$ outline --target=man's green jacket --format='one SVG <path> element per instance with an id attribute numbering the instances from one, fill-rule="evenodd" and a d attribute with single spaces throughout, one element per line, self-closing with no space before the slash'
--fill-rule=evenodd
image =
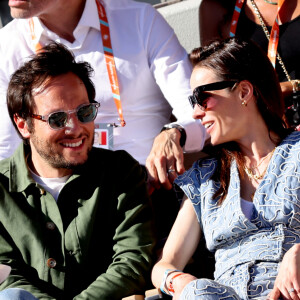
<path id="1" fill-rule="evenodd" d="M 152 216 L 142 170 L 138 163 L 124 151 L 113 151 L 93 148 L 86 163 L 75 170 L 61 191 L 56 203 L 52 195 L 40 187 L 31 177 L 26 164 L 27 146 L 21 145 L 13 156 L 0 162 L 0 263 L 12 266 L 11 275 L 0 286 L 0 290 L 11 287 L 17 287 L 26 289 L 39 299 L 98 299 L 105 300 L 120 299 L 131 294 L 137 294 L 143 291 L 151 269 L 151 260 L 154 241 L 152 231 Z"/>

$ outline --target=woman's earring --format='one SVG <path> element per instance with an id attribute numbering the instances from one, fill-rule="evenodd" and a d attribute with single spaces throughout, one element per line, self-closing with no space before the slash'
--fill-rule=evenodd
<path id="1" fill-rule="evenodd" d="M 244 99 L 241 104 L 246 107 L 247 105 L 247 103 Z"/>

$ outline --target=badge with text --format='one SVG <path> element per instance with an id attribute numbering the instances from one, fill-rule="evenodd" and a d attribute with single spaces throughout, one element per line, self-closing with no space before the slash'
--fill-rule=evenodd
<path id="1" fill-rule="evenodd" d="M 94 138 L 94 142 L 93 146 L 99 148 L 101 148 L 113 150 L 113 128 L 111 125 L 110 127 L 108 123 L 96 123 L 95 126 Z"/>

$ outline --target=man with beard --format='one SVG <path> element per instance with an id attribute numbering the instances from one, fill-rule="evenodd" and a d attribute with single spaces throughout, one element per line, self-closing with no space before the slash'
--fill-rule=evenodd
<path id="1" fill-rule="evenodd" d="M 9 157 L 21 142 L 13 127 L 6 109 L 5 97 L 10 75 L 31 55 L 40 47 L 46 45 L 51 41 L 62 43 L 75 55 L 76 59 L 89 62 L 95 71 L 93 78 L 96 90 L 95 100 L 102 103 L 94 123 L 109 127 L 112 132 L 109 147 L 114 150 L 125 150 L 143 165 L 146 165 L 146 159 L 151 151 L 152 155 L 148 158 L 149 180 L 158 189 L 161 183 L 166 189 L 171 189 L 171 183 L 178 174 L 184 171 L 182 150 L 179 143 L 189 152 L 200 149 L 203 144 L 206 132 L 201 123 L 191 118 L 192 110 L 188 102 L 188 97 L 191 93 L 189 81 L 192 68 L 186 52 L 180 44 L 173 30 L 155 8 L 146 3 L 128 0 L 8 0 L 13 21 L 0 30 L 0 110 L 2 114 L 0 121 L 0 160 Z M 171 112 L 179 121 L 180 127 L 173 125 L 164 128 L 158 139 L 154 140 L 164 126 L 170 122 Z M 195 135 L 204 137 L 194 140 Z M 163 196 L 159 202 L 166 202 Z M 119 126 L 124 125 L 123 116 L 127 126 Z"/>
<path id="2" fill-rule="evenodd" d="M 131 294 L 143 293 L 151 266 L 151 255 L 153 244 L 151 217 L 143 172 L 138 163 L 124 150 L 115 151 L 93 148 L 94 122 L 100 104 L 94 100 L 95 90 L 90 78 L 92 70 L 89 64 L 75 61 L 73 55 L 62 45 L 51 42 L 14 73 L 9 84 L 7 98 L 8 110 L 14 125 L 24 142 L 11 157 L 0 161 L 0 264 L 11 266 L 11 273 L 0 287 L 0 299 L 120 299 Z"/>

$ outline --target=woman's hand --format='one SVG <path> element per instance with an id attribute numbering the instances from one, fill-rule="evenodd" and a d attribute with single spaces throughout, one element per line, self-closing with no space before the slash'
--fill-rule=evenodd
<path id="1" fill-rule="evenodd" d="M 291 248 L 290 248 L 284 256 L 274 285 L 273 289 L 269 295 L 269 299 L 275 300 L 282 296 L 284 299 L 288 299 L 299 300 L 300 298 L 300 244 L 296 244 Z M 292 288 L 294 291 L 290 292 Z"/>
<path id="2" fill-rule="evenodd" d="M 174 290 L 175 292 L 173 298 L 173 300 L 178 300 L 180 297 L 181 293 L 186 285 L 190 283 L 192 281 L 198 278 L 190 274 L 186 273 L 182 275 L 175 278 L 174 277 L 173 284 Z"/>

